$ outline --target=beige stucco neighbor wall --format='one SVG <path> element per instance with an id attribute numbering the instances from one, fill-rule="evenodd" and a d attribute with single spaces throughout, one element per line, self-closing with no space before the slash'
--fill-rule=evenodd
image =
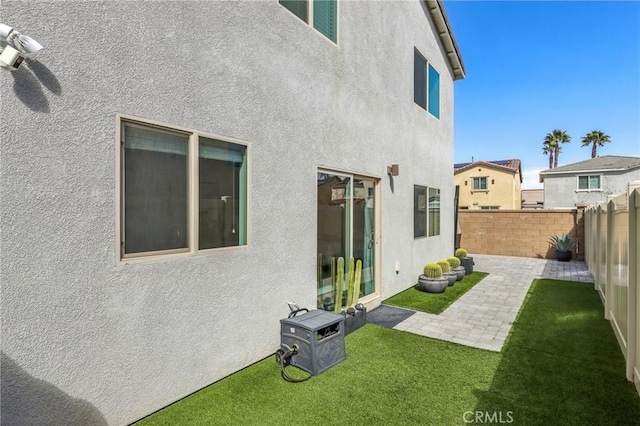
<path id="1" fill-rule="evenodd" d="M 460 186 L 460 191 L 459 206 L 467 207 L 471 210 L 478 210 L 485 206 L 499 206 L 500 209 L 521 209 L 521 185 L 518 174 L 493 168 L 480 166 L 461 171 L 454 175 L 454 180 L 455 184 Z M 487 177 L 487 191 L 473 191 L 473 177 Z"/>
<path id="2" fill-rule="evenodd" d="M 460 245 L 470 253 L 543 258 L 551 259 L 555 257 L 555 250 L 548 242 L 550 236 L 559 235 L 563 232 L 568 233 L 573 241 L 577 238 L 578 244 L 573 250 L 573 259 L 584 260 L 584 230 L 583 209 L 573 210 L 514 210 L 480 211 L 459 211 L 459 221 L 462 232 Z"/>

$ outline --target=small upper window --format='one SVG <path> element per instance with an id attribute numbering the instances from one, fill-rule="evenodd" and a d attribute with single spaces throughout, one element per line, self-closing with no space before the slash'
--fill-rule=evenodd
<path id="1" fill-rule="evenodd" d="M 578 177 L 578 190 L 601 190 L 601 180 L 600 175 L 583 175 Z"/>
<path id="2" fill-rule="evenodd" d="M 414 102 L 427 111 L 436 118 L 440 118 L 440 78 L 439 74 L 433 66 L 416 50 L 414 50 Z"/>
<path id="3" fill-rule="evenodd" d="M 311 25 L 317 30 L 335 43 L 337 42 L 337 0 L 279 0 L 279 3 L 305 22 Z"/>
<path id="4" fill-rule="evenodd" d="M 473 190 L 476 191 L 486 191 L 487 189 L 487 177 L 474 177 L 473 180 Z"/>

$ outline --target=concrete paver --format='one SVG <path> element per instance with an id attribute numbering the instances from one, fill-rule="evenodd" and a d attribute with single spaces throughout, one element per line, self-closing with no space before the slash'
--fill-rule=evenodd
<path id="1" fill-rule="evenodd" d="M 561 262 L 553 260 L 504 256 L 480 255 L 472 255 L 474 259 L 474 270 L 486 272 L 490 274 L 477 284 L 439 315 L 418 312 L 398 324 L 393 328 L 416 334 L 498 352 L 500 352 L 532 282 L 535 278 L 546 278 L 585 282 L 594 282 L 584 262 L 578 261 Z"/>

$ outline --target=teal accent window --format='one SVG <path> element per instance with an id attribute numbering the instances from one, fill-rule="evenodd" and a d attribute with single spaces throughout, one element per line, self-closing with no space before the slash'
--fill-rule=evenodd
<path id="1" fill-rule="evenodd" d="M 247 149 L 245 145 L 205 136 L 195 132 L 122 119 L 120 131 L 121 140 L 120 171 L 120 250 L 122 259 L 154 255 L 191 252 L 222 247 L 247 245 Z"/>
<path id="2" fill-rule="evenodd" d="M 440 190 L 436 188 L 414 185 L 414 238 L 440 235 Z"/>
<path id="3" fill-rule="evenodd" d="M 337 40 L 337 16 L 336 12 L 337 0 L 313 0 L 313 27 L 335 43 Z"/>
<path id="4" fill-rule="evenodd" d="M 600 175 L 583 175 L 578 177 L 578 190 L 583 190 L 587 191 L 592 190 L 601 190 L 601 182 Z"/>
<path id="5" fill-rule="evenodd" d="M 473 190 L 476 191 L 486 191 L 487 189 L 487 177 L 474 177 L 473 180 Z"/>
<path id="6" fill-rule="evenodd" d="M 308 0 L 279 0 L 279 3 L 305 22 L 308 22 Z"/>
<path id="7" fill-rule="evenodd" d="M 418 51 L 414 51 L 414 102 L 426 110 L 427 109 L 426 82 L 427 82 L 426 77 L 426 61 Z"/>
<path id="8" fill-rule="evenodd" d="M 440 77 L 438 72 L 429 63 L 428 72 L 428 110 L 434 117 L 439 118 L 440 116 Z"/>
<path id="9" fill-rule="evenodd" d="M 317 30 L 335 43 L 337 42 L 337 0 L 279 0 L 279 3 L 298 17 L 305 22 L 310 24 Z M 308 7 L 311 2 L 313 7 Z M 313 12 L 310 15 L 310 10 Z"/>
<path id="10" fill-rule="evenodd" d="M 435 117 L 440 119 L 440 76 L 436 69 L 431 65 L 417 49 L 414 49 L 414 102 Z"/>

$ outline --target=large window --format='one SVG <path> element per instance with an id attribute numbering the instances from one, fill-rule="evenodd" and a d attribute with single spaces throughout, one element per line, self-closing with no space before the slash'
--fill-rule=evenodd
<path id="1" fill-rule="evenodd" d="M 335 43 L 337 40 L 337 0 L 279 0 L 279 3 L 286 8 L 303 21 L 311 25 L 317 30 Z"/>
<path id="2" fill-rule="evenodd" d="M 423 186 L 415 185 L 414 188 L 414 238 L 429 236 L 435 236 L 440 235 L 440 190 L 436 188 L 432 188 Z"/>
<path id="3" fill-rule="evenodd" d="M 578 190 L 592 191 L 593 190 L 601 190 L 601 179 L 600 175 L 582 175 L 578 177 Z"/>
<path id="4" fill-rule="evenodd" d="M 488 190 L 487 183 L 487 177 L 473 177 L 473 190 L 476 191 L 484 191 Z"/>
<path id="5" fill-rule="evenodd" d="M 414 102 L 430 113 L 436 118 L 440 118 L 440 78 L 439 74 L 433 66 L 421 55 L 419 51 L 414 50 Z"/>
<path id="6" fill-rule="evenodd" d="M 120 187 L 120 258 L 195 251 L 222 247 L 245 245 L 247 236 L 246 224 L 247 208 L 247 149 L 245 145 L 203 135 L 195 132 L 152 125 L 130 120 L 121 120 Z"/>

